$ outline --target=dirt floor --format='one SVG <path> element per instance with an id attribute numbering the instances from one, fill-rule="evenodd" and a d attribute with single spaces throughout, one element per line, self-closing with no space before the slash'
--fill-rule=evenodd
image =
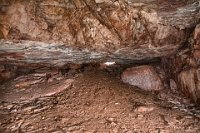
<path id="1" fill-rule="evenodd" d="M 110 133 L 190 133 L 200 133 L 200 110 L 192 104 L 184 104 L 180 102 L 179 98 L 166 91 L 154 94 L 147 92 L 141 92 L 135 87 L 127 85 L 121 82 L 118 74 L 110 72 L 106 70 L 101 70 L 93 68 L 90 68 L 78 73 L 73 72 L 64 76 L 56 72 L 50 72 L 47 74 L 35 73 L 19 77 L 5 83 L 0 86 L 0 132 L 5 133 Z M 183 103 L 188 100 L 182 100 Z"/>

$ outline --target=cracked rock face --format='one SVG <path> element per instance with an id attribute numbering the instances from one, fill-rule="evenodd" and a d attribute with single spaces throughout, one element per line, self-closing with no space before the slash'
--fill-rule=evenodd
<path id="1" fill-rule="evenodd" d="M 188 60 L 184 66 L 186 69 L 181 72 L 178 76 L 178 82 L 181 86 L 182 91 L 184 92 L 192 98 L 195 102 L 200 103 L 200 25 L 197 25 L 195 29 L 193 34 L 192 43 L 190 49 L 191 49 L 188 55 L 189 56 L 187 60 Z"/>
<path id="2" fill-rule="evenodd" d="M 196 68 L 191 68 L 191 69 L 183 71 L 178 75 L 178 80 L 181 86 L 180 86 L 183 92 L 184 92 L 188 95 L 196 102 L 200 102 L 200 68 L 194 69 Z"/>
<path id="3" fill-rule="evenodd" d="M 141 1 L 125 0 L 116 1 L 106 0 L 97 0 L 93 1 L 89 0 L 35 0 L 28 1 L 24 0 L 9 1 L 1 0 L 0 3 L 0 38 L 10 40 L 40 41 L 48 44 L 53 43 L 58 44 L 62 44 L 62 47 L 71 47 L 74 49 L 87 49 L 89 52 L 94 51 L 103 55 L 100 59 L 106 56 L 105 60 L 124 59 L 137 60 L 150 59 L 156 57 L 161 57 L 170 55 L 176 52 L 177 49 L 181 47 L 188 37 L 188 33 L 187 29 L 192 27 L 195 24 L 199 17 L 199 7 L 198 3 L 185 1 L 175 1 L 177 2 L 159 0 L 159 1 L 152 0 L 150 1 L 145 0 Z M 1 46 L 0 53 L 5 53 L 5 46 Z M 46 57 L 43 60 L 47 58 L 50 59 L 55 54 L 51 53 Z M 89 58 L 83 59 L 82 62 L 86 62 L 90 61 L 90 53 Z M 29 50 L 31 56 L 35 52 L 30 50 Z M 26 47 L 24 43 L 19 45 Z M 0 43 L 4 44 L 7 43 L 3 41 Z M 36 60 L 43 57 L 38 57 L 34 60 Z M 47 49 L 41 52 L 49 51 Z M 10 45 L 16 45 L 14 43 Z M 24 62 L 27 62 L 25 58 Z"/>
<path id="4" fill-rule="evenodd" d="M 171 77 L 173 77 L 178 85 L 178 89 L 180 90 L 187 95 L 187 96 L 192 98 L 196 103 L 200 103 L 200 60 L 199 62 L 200 56 L 200 25 L 197 25 L 188 43 L 189 43 L 187 47 L 179 51 L 175 56 L 169 57 L 169 58 L 166 65 L 167 67 L 167 73 L 170 74 Z"/>

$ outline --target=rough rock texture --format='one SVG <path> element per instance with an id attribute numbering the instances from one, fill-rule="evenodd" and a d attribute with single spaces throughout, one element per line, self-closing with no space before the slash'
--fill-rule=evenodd
<path id="1" fill-rule="evenodd" d="M 180 83 L 181 87 L 181 88 L 185 93 L 190 95 L 190 97 L 192 97 L 194 101 L 200 103 L 200 25 L 197 25 L 194 32 L 193 39 L 191 43 L 190 49 L 191 49 L 189 53 L 189 58 L 185 65 L 186 69 L 181 72 L 178 76 L 178 83 Z"/>
<path id="2" fill-rule="evenodd" d="M 123 83 L 118 79 L 104 71 L 95 69 L 87 69 L 89 70 L 74 77 L 73 76 L 74 82 L 64 92 L 48 97 L 43 97 L 30 100 L 26 89 L 16 93 L 16 91 L 20 89 L 12 86 L 16 84 L 16 80 L 11 80 L 4 84 L 0 84 L 0 88 L 4 88 L 0 93 L 0 132 L 3 133 L 96 133 L 160 133 L 200 133 L 200 112 L 192 106 L 187 104 L 183 104 L 172 95 L 167 94 L 168 98 L 161 99 L 156 96 L 143 93 L 136 91 L 136 87 L 132 87 Z M 44 83 L 39 82 L 31 85 L 28 89 L 32 91 L 31 95 L 35 94 L 34 89 L 38 90 L 47 91 L 60 86 L 64 87 L 69 85 L 63 83 L 64 81 L 69 79 L 66 77 L 58 82 L 55 78 L 51 83 L 43 82 Z M 19 100 L 16 96 L 19 94 L 22 96 L 23 100 Z M 2 101 L 1 96 L 10 98 Z M 29 75 L 25 76 L 31 79 L 34 78 Z M 4 91 L 11 92 L 5 94 Z"/>
<path id="3" fill-rule="evenodd" d="M 4 81 L 6 81 L 12 78 L 16 77 L 16 73 L 17 67 L 13 66 L 8 66 L 0 65 L 0 83 Z"/>
<path id="4" fill-rule="evenodd" d="M 182 90 L 186 95 L 192 98 L 195 102 L 200 103 L 200 25 L 197 25 L 188 43 L 189 45 L 178 52 L 176 55 L 165 60 L 164 59 L 165 68 L 168 74 L 170 74 L 169 77 L 174 79 L 179 86 L 178 85 L 178 89 Z"/>
<path id="5" fill-rule="evenodd" d="M 194 0 L 190 1 L 186 0 L 178 0 L 175 2 L 170 0 L 166 1 L 162 0 L 153 0 L 149 1 L 145 0 L 122 0 L 118 1 L 106 0 L 77 0 L 73 1 L 69 0 L 14 0 L 0 0 L 0 38 L 8 40 L 12 40 L 9 44 L 6 40 L 1 40 L 0 50 L 1 62 L 9 61 L 7 63 L 45 63 L 53 65 L 61 64 L 65 64 L 69 62 L 89 62 L 105 60 L 136 60 L 151 59 L 155 57 L 159 57 L 168 56 L 175 53 L 186 41 L 189 33 L 188 30 L 196 25 L 199 18 L 199 3 Z M 26 40 L 22 42 L 17 42 L 13 40 Z M 30 41 L 39 41 L 45 43 L 32 42 Z"/>
<path id="6" fill-rule="evenodd" d="M 144 90 L 149 91 L 157 91 L 163 89 L 163 85 L 161 80 L 159 76 L 156 72 L 154 68 L 155 67 L 145 65 L 144 66 L 140 66 L 129 68 L 127 69 L 123 72 L 121 77 L 123 82 L 128 83 L 131 85 L 137 86 L 138 87 Z"/>
<path id="7" fill-rule="evenodd" d="M 191 68 L 191 69 L 183 71 L 178 75 L 178 82 L 179 82 L 181 86 L 180 87 L 182 90 L 183 91 L 187 94 L 188 94 L 192 97 L 195 102 L 200 102 L 199 99 L 200 101 L 200 69 Z"/>
<path id="8" fill-rule="evenodd" d="M 200 38 L 199 28 L 200 8 L 200 2 L 196 0 L 120 0 L 116 1 L 112 0 L 0 0 L 0 64 L 12 64 L 20 66 L 33 66 L 64 67 L 69 63 L 74 63 L 78 64 L 85 63 L 112 61 L 116 62 L 139 61 L 149 61 L 156 58 L 162 58 L 164 68 L 166 68 L 171 87 L 180 89 L 187 95 L 191 97 L 196 102 L 200 100 L 199 90 Z M 0 77 L 7 78 L 13 76 L 7 71 L 0 71 Z M 193 37 L 190 37 L 196 25 Z M 174 81 L 179 84 L 176 87 Z"/>
<path id="9" fill-rule="evenodd" d="M 49 71 L 51 72 L 36 73 L 20 76 L 14 79 L 12 79 L 13 81 L 13 83 L 6 82 L 5 84 L 9 85 L 9 87 L 1 87 L 2 91 L 0 95 L 1 98 L 0 101 L 7 101 L 11 102 L 16 101 L 30 100 L 34 100 L 38 98 L 45 97 L 49 97 L 62 93 L 67 89 L 71 87 L 71 86 L 74 81 L 73 79 L 64 79 L 64 76 L 60 74 L 56 71 Z M 41 88 L 37 86 L 42 86 Z M 49 87 L 46 86 L 50 85 L 49 86 Z"/>

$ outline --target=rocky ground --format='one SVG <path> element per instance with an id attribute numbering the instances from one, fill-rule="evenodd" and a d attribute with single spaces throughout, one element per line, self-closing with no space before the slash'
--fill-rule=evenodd
<path id="1" fill-rule="evenodd" d="M 119 72 L 113 69 L 98 69 L 94 67 L 90 67 L 83 70 L 75 71 L 71 70 L 66 73 L 56 71 L 40 72 L 36 72 L 27 75 L 21 76 L 1 84 L 0 99 L 0 132 L 5 133 L 78 133 L 86 132 L 87 133 L 109 132 L 114 133 L 200 133 L 200 110 L 187 100 L 174 95 L 170 91 L 164 90 L 159 93 L 144 92 L 135 87 L 122 83 L 119 77 Z"/>

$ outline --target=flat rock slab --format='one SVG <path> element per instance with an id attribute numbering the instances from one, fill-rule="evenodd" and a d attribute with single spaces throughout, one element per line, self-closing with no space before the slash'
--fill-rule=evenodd
<path id="1" fill-rule="evenodd" d="M 19 77 L 4 84 L 0 86 L 1 89 L 0 94 L 0 101 L 11 102 L 33 100 L 37 98 L 46 97 L 56 96 L 55 95 L 60 93 L 64 91 L 69 88 L 72 84 L 74 80 L 72 79 L 63 79 L 63 77 L 57 77 L 57 79 L 51 80 L 53 79 L 46 80 L 46 75 L 44 74 L 33 74 L 31 75 Z"/>
<path id="2" fill-rule="evenodd" d="M 143 66 L 141 66 L 129 68 L 124 71 L 121 76 L 123 82 L 131 85 L 136 86 L 142 89 L 142 90 L 151 91 L 157 91 L 163 89 L 163 85 L 159 76 L 156 72 L 154 68 L 155 67 L 145 65 Z"/>

